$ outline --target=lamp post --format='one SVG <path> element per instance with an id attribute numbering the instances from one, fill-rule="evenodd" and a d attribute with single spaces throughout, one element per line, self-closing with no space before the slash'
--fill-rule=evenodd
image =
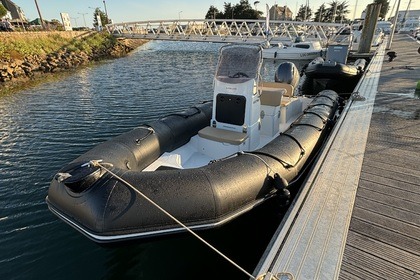
<path id="1" fill-rule="evenodd" d="M 38 12 L 41 23 L 41 25 L 44 30 L 46 29 L 41 13 L 40 9 L 38 5 L 37 0 L 34 0 L 35 2 L 36 7 Z"/>
<path id="2" fill-rule="evenodd" d="M 75 22 L 75 27 L 78 27 L 78 25 L 77 21 L 78 17 L 72 17 L 71 20 L 72 18 Z"/>
<path id="3" fill-rule="evenodd" d="M 84 27 L 88 27 L 87 26 L 85 18 L 85 15 L 89 14 L 87 13 L 77 13 L 83 16 L 84 23 Z"/>
<path id="4" fill-rule="evenodd" d="M 104 0 L 103 1 L 105 12 L 105 16 L 106 14 L 107 20 L 108 22 L 106 23 L 109 23 L 109 19 L 107 10 L 106 1 Z"/>
<path id="5" fill-rule="evenodd" d="M 257 18 L 258 16 L 258 11 L 257 4 L 261 3 L 259 2 L 261 1 L 256 1 L 252 4 L 254 4 L 255 9 L 257 13 Z"/>
<path id="6" fill-rule="evenodd" d="M 358 0 L 356 0 L 355 6 L 353 14 L 353 22 L 355 18 L 356 17 L 356 13 L 358 2 Z"/>
<path id="7" fill-rule="evenodd" d="M 389 50 L 391 48 L 392 42 L 396 27 L 398 20 L 399 9 L 401 0 L 398 0 L 398 2 L 394 18 L 393 19 L 393 26 L 391 30 L 390 36 L 387 43 L 386 50 Z"/>
<path id="8" fill-rule="evenodd" d="M 256 9 L 258 12 L 257 5 L 258 3 L 259 5 L 260 1 L 256 1 L 253 3 L 255 7 L 255 11 Z"/>

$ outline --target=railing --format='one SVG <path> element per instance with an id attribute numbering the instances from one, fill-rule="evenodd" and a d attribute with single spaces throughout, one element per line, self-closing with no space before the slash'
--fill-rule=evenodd
<path id="1" fill-rule="evenodd" d="M 214 42 L 235 43 L 257 43 L 283 41 L 294 41 L 296 37 L 304 35 L 307 39 L 318 39 L 326 43 L 329 37 L 337 32 L 344 24 L 309 22 L 283 21 L 270 21 L 267 27 L 266 20 L 249 20 L 241 19 L 226 20 L 222 19 L 214 20 L 190 19 L 192 20 L 165 20 L 143 21 L 110 24 L 106 26 L 107 30 L 116 37 L 143 39 L 162 40 L 189 41 Z"/>

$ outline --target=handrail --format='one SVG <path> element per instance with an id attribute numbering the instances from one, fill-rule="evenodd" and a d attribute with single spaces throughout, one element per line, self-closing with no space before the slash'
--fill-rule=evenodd
<path id="1" fill-rule="evenodd" d="M 158 20 L 127 22 L 110 24 L 106 25 L 108 32 L 116 37 L 141 39 L 164 40 L 187 41 L 217 42 L 234 43 L 246 42 L 249 43 L 261 43 L 269 41 L 279 42 L 292 41 L 298 36 L 304 35 L 307 39 L 315 38 L 327 43 L 329 37 L 335 33 L 343 26 L 343 24 L 312 22 L 305 22 L 271 20 L 268 28 L 266 28 L 266 20 L 232 19 L 185 19 L 181 20 Z"/>

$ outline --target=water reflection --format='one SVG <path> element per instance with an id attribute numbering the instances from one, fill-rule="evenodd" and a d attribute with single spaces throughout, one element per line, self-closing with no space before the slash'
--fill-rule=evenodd
<path id="1" fill-rule="evenodd" d="M 55 81 L 46 83 L 18 93 L 0 96 L 0 249 L 0 279 L 75 279 L 80 278 L 107 279 L 132 277 L 138 279 L 193 279 L 207 277 L 231 276 L 235 279 L 245 279 L 241 273 L 194 239 L 187 235 L 115 248 L 103 248 L 95 244 L 67 225 L 60 221 L 48 211 L 45 201 L 50 180 L 62 166 L 98 144 L 155 118 L 212 98 L 212 85 L 220 44 L 172 42 L 150 42 L 128 57 L 88 67 Z M 280 218 L 276 208 L 256 213 L 242 218 L 219 229 L 202 233 L 215 245 L 251 271 L 255 266 Z M 264 73 L 270 81 L 274 79 L 274 71 L 280 62 L 268 62 L 263 65 Z"/>

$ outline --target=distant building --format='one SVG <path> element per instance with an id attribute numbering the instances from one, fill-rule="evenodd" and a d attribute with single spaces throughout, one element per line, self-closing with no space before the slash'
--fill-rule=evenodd
<path id="1" fill-rule="evenodd" d="M 286 6 L 279 6 L 276 4 L 272 6 L 269 11 L 269 15 L 271 20 L 292 20 L 293 16 L 293 14 L 290 9 Z"/>
<path id="2" fill-rule="evenodd" d="M 398 21 L 397 22 L 401 23 L 409 19 L 419 19 L 420 17 L 420 10 L 407 10 L 409 11 L 404 10 L 400 10 L 397 17 Z M 390 15 L 390 21 L 394 19 L 395 13 L 392 15 Z"/>
<path id="3" fill-rule="evenodd" d="M 20 24 L 27 23 L 27 20 L 25 15 L 22 9 L 13 2 L 10 0 L 0 0 L 0 2 L 9 12 L 9 16 L 10 22 L 16 24 Z"/>

